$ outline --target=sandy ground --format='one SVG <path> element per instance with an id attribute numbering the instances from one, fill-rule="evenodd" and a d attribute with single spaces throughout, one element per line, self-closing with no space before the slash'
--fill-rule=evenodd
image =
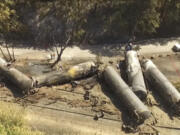
<path id="1" fill-rule="evenodd" d="M 95 58 L 96 56 L 109 57 L 122 56 L 123 52 L 123 45 L 119 44 L 109 45 L 104 44 L 106 45 L 88 46 L 89 45 L 84 46 L 82 45 L 79 47 L 75 46 L 69 47 L 66 48 L 62 56 L 63 59 L 66 60 L 70 60 L 80 58 Z M 137 52 L 141 55 L 149 56 L 163 54 L 173 54 L 173 52 L 171 50 L 175 43 L 180 43 L 180 37 L 176 37 L 178 38 L 159 39 L 150 40 L 141 42 L 134 43 L 134 45 L 139 45 L 141 49 Z M 47 59 L 47 55 L 51 53 L 53 53 L 53 49 L 49 50 L 36 49 L 30 48 L 16 48 L 14 49 L 16 57 L 22 59 Z M 5 52 L 6 54 L 6 49 L 2 47 L 2 48 Z"/>
<path id="2" fill-rule="evenodd" d="M 27 97 L 23 97 L 15 92 L 12 88 L 2 87 L 0 89 L 1 100 L 9 102 L 14 102 L 24 106 L 27 110 L 27 114 L 26 118 L 29 124 L 35 129 L 41 130 L 47 134 L 56 135 L 62 134 L 63 131 L 66 134 L 71 135 L 71 132 L 78 135 L 109 135 L 126 134 L 122 129 L 122 124 L 131 125 L 133 120 L 126 111 L 123 105 L 119 103 L 119 100 L 115 98 L 111 90 L 101 83 L 97 83 L 96 78 L 92 78 L 91 80 L 81 80 L 78 86 L 74 87 L 70 84 L 60 85 L 62 86 L 44 87 L 39 89 L 38 93 Z M 169 39 L 153 40 L 141 43 L 137 43 L 137 45 L 141 45 L 141 49 L 138 52 L 141 60 L 143 57 L 150 58 L 167 77 L 171 81 L 176 82 L 180 82 L 180 54 L 172 52 L 171 49 L 175 43 L 180 43 L 180 38 L 173 38 Z M 156 93 L 150 91 L 148 98 L 149 103 L 145 103 L 151 111 L 154 117 L 149 120 L 145 124 L 139 125 L 138 132 L 135 133 L 131 132 L 127 134 L 143 135 L 157 135 L 158 132 L 163 135 L 180 135 L 180 122 L 179 118 L 174 116 L 171 111 Z M 115 67 L 122 59 L 123 49 L 120 45 L 114 45 L 110 46 L 106 45 L 100 46 L 82 46 L 78 47 L 76 46 L 67 48 L 63 54 L 63 64 L 70 64 L 67 62 L 75 62 L 72 64 L 78 63 L 83 60 L 94 59 L 98 56 L 105 65 L 111 65 Z M 24 69 L 29 62 L 26 62 L 32 59 L 39 60 L 47 60 L 47 55 L 53 51 L 36 50 L 29 48 L 16 48 L 15 52 L 17 60 L 16 64 L 22 66 L 22 71 L 26 73 Z M 103 112 L 104 117 L 95 120 L 96 116 L 101 116 Z M 88 99 L 85 101 L 85 96 L 88 92 Z"/>

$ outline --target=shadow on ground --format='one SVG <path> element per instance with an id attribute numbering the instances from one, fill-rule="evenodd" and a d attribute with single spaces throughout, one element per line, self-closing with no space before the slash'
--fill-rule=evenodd
<path id="1" fill-rule="evenodd" d="M 169 117 L 172 121 L 173 119 L 174 116 L 179 116 L 177 115 L 178 113 L 177 111 L 176 113 L 176 108 L 175 108 L 172 106 L 167 102 L 165 100 L 162 96 L 158 93 L 157 92 L 158 87 L 156 87 L 150 84 L 152 83 L 148 82 L 147 81 L 148 85 L 148 88 L 154 98 L 158 105 L 157 106 L 163 111 L 167 114 L 168 114 Z"/>
<path id="2" fill-rule="evenodd" d="M 8 81 L 4 80 L 4 82 L 6 86 L 11 92 L 12 93 L 14 98 L 23 98 L 25 96 L 17 86 L 16 86 L 12 83 Z"/>
<path id="3" fill-rule="evenodd" d="M 163 45 L 161 46 L 168 44 L 168 43 L 173 41 L 180 42 L 180 37 L 172 37 L 170 38 L 162 38 L 154 39 L 144 40 L 136 42 L 136 44 L 148 45 L 151 44 L 156 46 L 157 45 Z"/>
<path id="4" fill-rule="evenodd" d="M 112 44 L 96 45 L 81 45 L 80 48 L 81 49 L 83 50 L 86 49 L 90 50 L 90 52 L 97 55 L 106 56 L 112 57 L 113 56 L 119 56 L 117 55 L 123 56 L 124 50 L 124 46 L 128 43 L 121 43 L 117 44 Z M 159 45 L 164 46 L 162 45 L 167 45 L 172 42 L 175 41 L 180 43 L 180 38 L 178 37 L 172 37 L 170 38 L 164 38 L 152 39 L 140 41 L 137 41 L 133 43 L 134 45 L 145 46 L 150 44 L 155 46 Z"/>
<path id="5" fill-rule="evenodd" d="M 89 50 L 90 52 L 91 53 L 96 55 L 112 57 L 115 56 L 123 55 L 124 47 L 127 43 L 127 42 L 120 42 L 116 44 L 110 44 L 92 45 L 88 45 L 84 44 L 78 45 L 71 45 L 67 47 L 79 46 L 80 49 L 85 50 Z M 138 41 L 136 41 L 132 44 L 143 46 L 149 45 L 149 44 L 157 46 L 158 45 L 166 45 L 173 41 L 180 42 L 180 38 L 178 37 L 173 37 L 169 38 L 163 38 L 153 39 Z M 17 48 L 26 48 L 26 49 L 30 48 L 40 50 L 45 50 L 52 49 L 53 46 L 52 45 L 42 44 L 36 44 L 32 42 L 32 43 L 12 41 L 10 42 L 8 42 L 9 46 L 13 46 Z"/>

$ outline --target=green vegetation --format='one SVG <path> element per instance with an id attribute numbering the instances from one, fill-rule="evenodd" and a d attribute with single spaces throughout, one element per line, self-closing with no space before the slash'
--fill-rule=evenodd
<path id="1" fill-rule="evenodd" d="M 180 4 L 179 0 L 74 0 L 9 0 L 2 0 L 0 3 L 0 32 L 4 34 L 10 31 L 19 31 L 20 35 L 22 36 L 24 31 L 28 37 L 27 31 L 33 35 L 35 32 L 31 30 L 30 26 L 26 22 L 30 22 L 32 18 L 24 22 L 26 14 L 29 12 L 34 11 L 38 14 L 39 19 L 37 23 L 39 28 L 37 33 L 42 30 L 40 33 L 42 40 L 52 40 L 51 35 L 58 35 L 57 38 L 62 40 L 66 38 L 66 32 L 70 30 L 72 31 L 73 41 L 81 42 L 96 43 L 104 41 L 105 42 L 113 40 L 117 40 L 123 37 L 130 37 L 135 35 L 136 37 L 140 38 L 156 36 L 161 36 L 176 35 L 180 34 L 180 30 L 179 26 L 180 22 Z M 53 16 L 63 27 L 60 35 L 56 33 L 58 25 L 54 25 L 53 23 L 48 23 L 45 27 L 45 31 L 41 26 L 43 20 L 49 20 L 46 18 Z M 37 34 L 31 37 L 36 38 Z"/>
<path id="2" fill-rule="evenodd" d="M 24 114 L 25 116 L 25 110 L 21 108 L 16 105 L 8 103 L 0 102 L 0 133 L 2 135 L 43 135 L 43 134 L 39 132 L 33 131 L 25 125 Z"/>
<path id="3" fill-rule="evenodd" d="M 16 14 L 16 10 L 14 9 L 15 5 L 14 0 L 1 0 L 0 3 L 0 33 L 7 34 L 9 32 L 17 31 L 20 27 L 20 22 L 18 22 L 18 15 Z"/>

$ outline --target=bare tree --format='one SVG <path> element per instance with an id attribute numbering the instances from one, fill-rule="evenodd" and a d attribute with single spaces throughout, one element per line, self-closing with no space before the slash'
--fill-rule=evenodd
<path id="1" fill-rule="evenodd" d="M 71 32 L 70 34 L 67 34 L 68 39 L 66 40 L 65 44 L 58 43 L 60 48 L 59 52 L 58 50 L 58 46 L 56 45 L 55 44 L 57 58 L 56 59 L 55 61 L 51 66 L 52 69 L 60 60 L 61 62 L 61 58 L 64 51 L 69 44 L 71 40 L 72 36 Z"/>
<path id="2" fill-rule="evenodd" d="M 10 53 L 9 48 L 7 44 L 8 43 L 5 43 L 7 51 L 9 57 L 9 61 L 12 61 L 12 58 Z"/>
<path id="3" fill-rule="evenodd" d="M 6 56 L 6 55 L 1 47 L 0 46 L 0 50 L 4 58 L 7 62 L 12 62 L 10 63 L 15 62 L 16 58 L 15 60 L 14 47 L 13 45 L 12 47 L 12 54 L 11 54 L 8 46 L 6 42 L 5 45 L 7 52 L 8 56 Z"/>
<path id="4" fill-rule="evenodd" d="M 8 59 L 4 53 L 1 47 L 0 46 L 0 50 L 5 60 L 8 61 Z"/>
<path id="5" fill-rule="evenodd" d="M 14 63 L 16 61 L 15 56 L 14 50 L 14 46 L 12 46 L 12 58 Z"/>
<path id="6" fill-rule="evenodd" d="M 61 62 L 61 58 L 64 51 L 69 45 L 72 40 L 74 27 L 73 23 L 68 20 L 66 12 L 63 13 L 66 14 L 62 16 L 66 16 L 64 19 L 60 20 L 56 13 L 58 9 L 60 13 L 61 10 L 57 8 L 57 2 L 53 1 L 55 2 L 52 2 L 52 6 L 49 12 L 41 19 L 39 24 L 38 25 L 37 37 L 36 35 L 35 40 L 38 44 L 43 44 L 47 46 L 46 49 L 54 47 L 55 49 L 55 53 L 57 57 L 55 57 L 55 61 L 53 62 L 51 66 L 53 68 L 60 60 Z M 50 59 L 52 59 L 52 54 L 50 54 Z"/>

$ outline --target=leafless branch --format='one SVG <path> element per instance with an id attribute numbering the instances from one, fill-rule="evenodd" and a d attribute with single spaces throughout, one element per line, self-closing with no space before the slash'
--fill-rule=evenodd
<path id="1" fill-rule="evenodd" d="M 6 47 L 9 57 L 10 61 L 12 61 L 13 60 L 10 53 L 9 49 L 7 44 L 6 43 Z"/>
<path id="2" fill-rule="evenodd" d="M 7 62 L 15 62 L 15 56 L 14 52 L 14 48 L 12 45 L 12 54 L 11 54 L 8 46 L 6 43 L 5 47 L 9 56 L 6 55 L 1 47 L 0 46 L 0 51 L 2 54 L 4 58 Z"/>
<path id="3" fill-rule="evenodd" d="M 66 45 L 68 45 L 72 37 L 72 35 L 70 35 L 67 40 L 65 44 Z"/>
<path id="4" fill-rule="evenodd" d="M 55 45 L 56 52 L 57 56 L 59 53 L 57 45 Z"/>
<path id="5" fill-rule="evenodd" d="M 12 46 L 12 54 L 13 60 L 11 61 L 15 62 L 16 61 L 14 51 L 14 46 Z"/>
<path id="6" fill-rule="evenodd" d="M 57 56 L 59 53 L 58 48 L 55 42 L 54 35 L 53 36 L 53 42 L 55 46 Z"/>
<path id="7" fill-rule="evenodd" d="M 65 45 L 61 44 L 60 47 L 60 51 L 59 53 L 56 45 L 57 57 L 57 58 L 53 64 L 51 66 L 52 69 L 60 60 L 61 62 L 61 58 L 63 53 L 67 46 L 67 44 L 68 46 L 71 40 L 71 37 L 73 36 L 70 35 L 65 43 Z"/>
<path id="8" fill-rule="evenodd" d="M 4 53 L 1 47 L 0 46 L 0 50 L 5 60 L 8 61 L 8 59 Z"/>

